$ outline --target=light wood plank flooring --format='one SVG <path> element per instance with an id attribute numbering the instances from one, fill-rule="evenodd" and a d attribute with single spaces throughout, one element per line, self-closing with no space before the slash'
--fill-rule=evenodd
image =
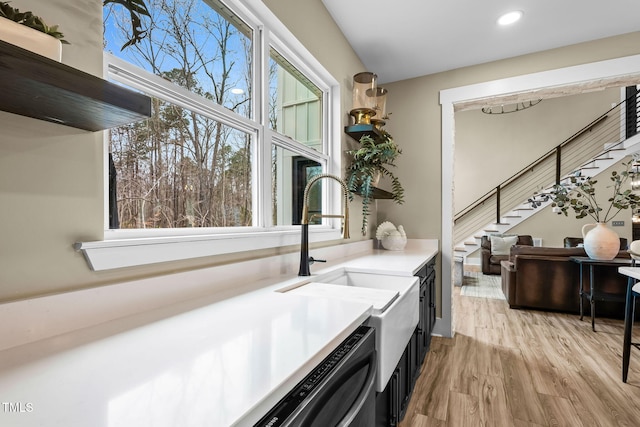
<path id="1" fill-rule="evenodd" d="M 596 332 L 592 332 L 589 317 L 580 322 L 579 315 L 510 309 L 506 301 L 460 295 L 460 288 L 454 288 L 454 317 L 456 334 L 453 339 L 434 337 L 401 427 L 528 426 L 640 426 L 640 351 L 632 348 L 628 384 L 621 383 L 621 373 L 623 320 L 596 318 Z M 635 323 L 634 342 L 640 342 L 640 324 Z"/>

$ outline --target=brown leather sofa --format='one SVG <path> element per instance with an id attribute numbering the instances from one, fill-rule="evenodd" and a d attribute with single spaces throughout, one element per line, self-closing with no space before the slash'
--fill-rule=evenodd
<path id="1" fill-rule="evenodd" d="M 587 256 L 583 247 L 564 248 L 512 246 L 509 260 L 501 261 L 501 270 L 502 290 L 511 308 L 528 308 L 575 313 L 579 313 L 579 294 L 580 268 L 578 264 L 570 260 L 570 256 Z M 628 277 L 619 274 L 616 267 L 595 267 L 594 278 L 600 290 L 624 295 Z M 596 317 L 624 317 L 624 303 L 597 301 L 596 306 Z M 584 290 L 589 290 L 589 277 L 586 268 L 582 285 Z M 589 302 L 584 298 L 585 314 L 590 312 Z M 618 257 L 629 258 L 628 252 L 620 250 Z"/>
<path id="2" fill-rule="evenodd" d="M 510 255 L 498 255 L 492 254 L 490 236 L 481 236 L 481 269 L 483 274 L 492 274 L 496 275 L 501 274 L 501 261 L 508 260 Z M 519 235 L 516 245 L 522 245 L 533 246 L 533 238 L 529 235 Z"/>

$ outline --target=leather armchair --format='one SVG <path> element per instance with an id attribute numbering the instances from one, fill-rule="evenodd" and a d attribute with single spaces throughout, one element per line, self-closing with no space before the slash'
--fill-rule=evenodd
<path id="1" fill-rule="evenodd" d="M 496 275 L 501 274 L 501 261 L 508 260 L 510 255 L 495 255 L 491 253 L 491 243 L 490 236 L 481 236 L 481 268 L 483 274 L 492 274 Z M 529 235 L 519 235 L 516 245 L 533 246 L 533 238 Z"/>

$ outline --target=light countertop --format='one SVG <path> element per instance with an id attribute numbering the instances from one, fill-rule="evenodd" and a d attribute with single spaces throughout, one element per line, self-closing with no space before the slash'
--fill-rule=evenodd
<path id="1" fill-rule="evenodd" d="M 0 425 L 14 426 L 114 427 L 209 426 L 252 425 L 358 326 L 370 316 L 371 305 L 359 302 L 301 296 L 273 291 L 278 288 L 299 281 L 299 277 L 288 277 L 254 290 L 202 306 L 177 309 L 180 305 L 163 307 L 86 326 L 7 348 L 0 353 Z M 403 252 L 373 251 L 321 270 L 317 274 L 341 267 L 386 274 L 412 275 L 438 250 L 419 248 Z M 17 307 L 5 307 L 4 314 L 18 311 Z"/>

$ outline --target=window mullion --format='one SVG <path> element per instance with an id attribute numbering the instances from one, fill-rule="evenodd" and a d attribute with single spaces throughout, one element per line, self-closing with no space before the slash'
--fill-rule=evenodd
<path id="1" fill-rule="evenodd" d="M 104 59 L 107 64 L 108 77 L 116 81 L 137 89 L 163 100 L 175 104 L 216 120 L 220 122 L 246 132 L 255 132 L 257 127 L 253 121 L 221 106 L 199 96 L 183 88 L 168 82 L 162 78 L 147 72 L 123 60 L 104 51 Z"/>

